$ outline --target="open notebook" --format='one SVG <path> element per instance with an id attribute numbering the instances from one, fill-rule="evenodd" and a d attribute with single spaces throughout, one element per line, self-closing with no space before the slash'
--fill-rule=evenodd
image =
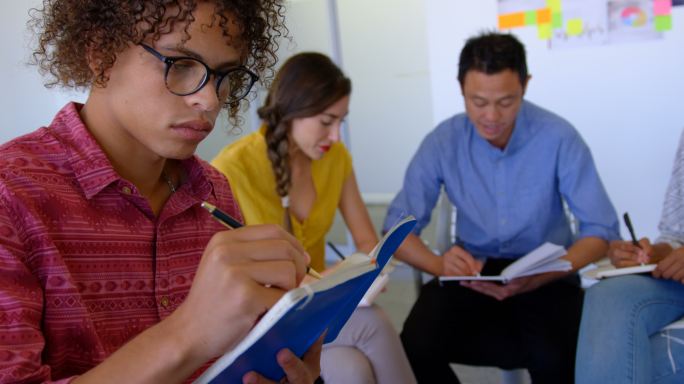
<path id="1" fill-rule="evenodd" d="M 547 242 L 520 258 L 505 268 L 500 275 L 492 276 L 443 276 L 439 278 L 440 282 L 455 281 L 497 281 L 505 283 L 515 278 L 543 273 L 557 271 L 568 271 L 572 269 L 571 262 L 559 258 L 566 254 L 564 247 Z"/>
<path id="2" fill-rule="evenodd" d="M 656 264 L 645 264 L 631 267 L 617 268 L 611 265 L 600 266 L 600 267 L 590 270 L 584 273 L 585 277 L 596 279 L 600 279 L 625 275 L 633 274 L 650 273 L 656 268 Z"/>
<path id="3" fill-rule="evenodd" d="M 194 382 L 197 384 L 242 382 L 243 375 L 250 371 L 255 371 L 272 380 L 279 381 L 285 374 L 276 361 L 276 353 L 283 348 L 288 348 L 300 358 L 327 329 L 324 343 L 333 341 L 353 312 L 366 292 L 388 262 L 395 251 L 417 223 L 413 217 L 407 217 L 394 226 L 381 240 L 369 255 L 356 254 L 342 262 L 334 271 L 321 279 L 289 291 L 271 308 L 240 343 L 221 357 Z"/>

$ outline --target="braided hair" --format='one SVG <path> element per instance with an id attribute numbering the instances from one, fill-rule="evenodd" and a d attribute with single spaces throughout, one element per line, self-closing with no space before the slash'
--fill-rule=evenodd
<path id="1" fill-rule="evenodd" d="M 289 154 L 290 144 L 288 140 L 288 133 L 293 119 L 314 116 L 321 113 L 332 104 L 351 93 L 351 82 L 333 62 L 329 57 L 319 53 L 305 52 L 293 56 L 286 61 L 277 73 L 265 101 L 264 105 L 258 109 L 258 114 L 266 126 L 265 136 L 267 148 L 267 154 L 272 166 L 276 179 L 276 190 L 279 196 L 284 197 L 288 195 L 291 184 L 291 171 L 289 161 Z"/>

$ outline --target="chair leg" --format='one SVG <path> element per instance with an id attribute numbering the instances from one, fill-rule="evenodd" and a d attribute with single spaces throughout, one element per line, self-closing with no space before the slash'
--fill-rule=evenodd
<path id="1" fill-rule="evenodd" d="M 416 292 L 417 296 L 418 294 L 419 296 L 422 289 L 423 283 L 423 278 L 422 274 L 423 272 L 417 268 L 412 267 Z"/>

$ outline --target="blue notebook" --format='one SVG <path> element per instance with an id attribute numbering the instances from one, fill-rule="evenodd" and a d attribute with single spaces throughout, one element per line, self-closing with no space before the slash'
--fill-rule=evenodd
<path id="1" fill-rule="evenodd" d="M 285 374 L 276 361 L 276 353 L 284 348 L 288 348 L 300 358 L 327 329 L 325 343 L 333 341 L 349 318 L 368 289 L 390 259 L 395 251 L 415 226 L 416 220 L 410 216 L 401 221 L 388 232 L 369 255 L 357 254 L 350 256 L 337 267 L 334 272 L 321 279 L 289 291 L 271 308 L 250 332 L 235 348 L 222 356 L 196 380 L 195 384 L 212 384 L 241 382 L 243 375 L 250 371 L 255 371 L 272 380 L 279 381 Z"/>

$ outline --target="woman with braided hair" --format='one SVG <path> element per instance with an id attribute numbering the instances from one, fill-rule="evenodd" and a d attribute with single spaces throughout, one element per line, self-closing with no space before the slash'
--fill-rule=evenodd
<path id="1" fill-rule="evenodd" d="M 278 72 L 263 105 L 258 111 L 263 123 L 260 130 L 244 137 L 223 149 L 212 163 L 227 176 L 247 225 L 271 223 L 282 225 L 301 242 L 311 258 L 311 266 L 318 271 L 324 270 L 325 236 L 331 226 L 338 207 L 351 232 L 356 248 L 368 254 L 379 240 L 376 234 L 360 194 L 353 171 L 351 157 L 340 140 L 340 127 L 348 111 L 352 83 L 327 56 L 317 53 L 301 53 L 288 59 Z M 415 379 L 396 333 L 384 312 L 375 305 L 357 309 L 334 342 L 324 345 L 321 360 L 321 375 L 326 383 L 414 383 Z"/>

